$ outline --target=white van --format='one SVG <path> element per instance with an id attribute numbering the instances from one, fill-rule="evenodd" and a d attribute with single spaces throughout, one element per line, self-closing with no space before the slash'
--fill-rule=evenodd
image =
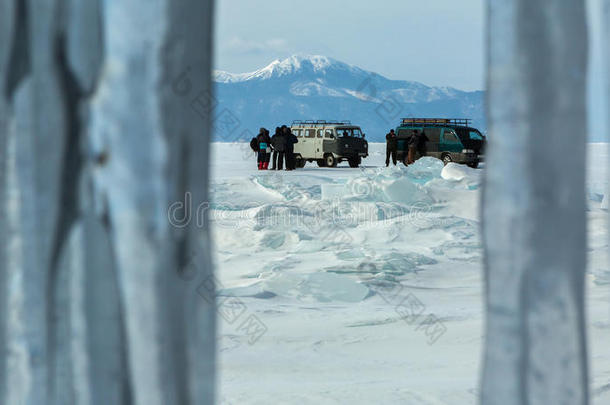
<path id="1" fill-rule="evenodd" d="M 306 162 L 316 162 L 321 167 L 335 167 L 340 161 L 348 161 L 350 166 L 354 168 L 359 166 L 363 157 L 368 157 L 368 143 L 365 139 L 365 135 L 358 126 L 352 125 L 350 121 L 309 121 L 293 121 L 291 128 L 292 133 L 298 138 L 298 143 L 294 145 L 294 151 L 297 167 L 301 168 L 305 166 Z"/>

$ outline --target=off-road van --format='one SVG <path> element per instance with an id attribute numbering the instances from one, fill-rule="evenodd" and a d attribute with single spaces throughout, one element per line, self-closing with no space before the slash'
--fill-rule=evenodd
<path id="1" fill-rule="evenodd" d="M 294 151 L 297 167 L 303 168 L 307 162 L 316 162 L 321 167 L 335 167 L 340 161 L 348 161 L 350 167 L 357 168 L 363 158 L 368 156 L 368 144 L 360 127 L 352 125 L 350 121 L 319 121 L 294 121 L 291 126 L 291 131 L 298 139 L 298 143 L 294 145 Z"/>
<path id="2" fill-rule="evenodd" d="M 400 126 L 396 129 L 397 139 L 397 158 L 407 164 L 408 140 L 415 130 L 419 132 L 424 132 L 429 140 L 425 146 L 425 150 L 419 152 L 419 156 L 431 156 L 440 159 L 446 164 L 453 162 L 464 164 L 476 168 L 484 159 L 484 151 L 486 139 L 479 130 L 470 126 L 471 119 L 419 118 L 402 118 Z"/>

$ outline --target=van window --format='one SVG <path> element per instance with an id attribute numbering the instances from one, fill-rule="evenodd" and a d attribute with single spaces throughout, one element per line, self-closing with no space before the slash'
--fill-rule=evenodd
<path id="1" fill-rule="evenodd" d="M 302 135 L 302 130 L 300 129 L 294 129 L 296 130 L 292 130 L 293 135 L 295 135 L 297 137 L 301 137 Z"/>
<path id="2" fill-rule="evenodd" d="M 410 138 L 413 134 L 414 129 L 417 133 L 418 133 L 422 132 L 423 128 L 421 127 L 409 127 L 411 128 L 406 128 L 398 130 L 398 136 L 404 138 Z"/>
<path id="3" fill-rule="evenodd" d="M 350 136 L 349 131 L 349 130 L 342 128 L 338 128 L 336 129 L 337 137 L 345 137 Z"/>
<path id="4" fill-rule="evenodd" d="M 328 139 L 332 138 L 333 134 L 333 130 L 331 129 L 326 129 L 325 132 L 325 138 L 329 138 Z"/>
<path id="5" fill-rule="evenodd" d="M 308 138 L 314 138 L 315 136 L 315 130 L 313 129 L 306 129 L 305 132 L 305 137 Z"/>
<path id="6" fill-rule="evenodd" d="M 471 130 L 470 132 L 469 130 L 469 138 L 475 140 L 483 140 L 483 136 L 479 133 L 481 132 Z"/>
<path id="7" fill-rule="evenodd" d="M 323 134 L 323 132 L 320 128 L 317 132 L 317 136 L 318 138 L 322 138 Z"/>
<path id="8" fill-rule="evenodd" d="M 336 130 L 338 138 L 339 137 L 353 137 L 362 138 L 362 133 L 360 128 L 337 128 Z"/>
<path id="9" fill-rule="evenodd" d="M 444 142 L 449 143 L 459 143 L 458 137 L 457 136 L 453 130 L 451 130 L 445 129 L 443 136 L 444 140 Z"/>

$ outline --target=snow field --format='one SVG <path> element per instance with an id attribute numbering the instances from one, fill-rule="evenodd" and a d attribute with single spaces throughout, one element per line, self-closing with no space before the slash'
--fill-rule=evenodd
<path id="1" fill-rule="evenodd" d="M 452 164 L 444 167 L 440 161 L 424 157 L 408 168 L 401 164 L 385 168 L 385 144 L 370 144 L 371 154 L 357 170 L 342 165 L 332 170 L 309 164 L 303 169 L 290 172 L 255 171 L 255 159 L 244 160 L 241 153 L 232 154 L 236 144 L 213 144 L 211 221 L 221 298 L 237 300 L 265 326 L 254 339 L 240 326 L 242 320 L 220 319 L 220 397 L 222 403 L 330 403 L 476 404 L 483 329 L 482 249 L 479 237 L 479 191 L 483 170 Z M 606 211 L 601 208 L 606 189 L 605 170 L 606 145 L 591 144 L 588 179 L 590 253 L 588 302 L 595 401 L 608 398 L 604 388 L 610 371 L 610 355 L 601 342 L 610 338 L 607 304 L 610 273 L 607 269 Z"/>

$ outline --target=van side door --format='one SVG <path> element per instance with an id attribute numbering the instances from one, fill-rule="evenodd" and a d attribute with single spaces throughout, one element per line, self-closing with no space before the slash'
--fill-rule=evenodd
<path id="1" fill-rule="evenodd" d="M 398 128 L 395 133 L 397 134 L 397 138 L 396 145 L 399 158 L 400 160 L 402 155 L 408 153 L 408 141 L 412 133 L 412 128 Z M 387 146 L 387 140 L 386 143 Z"/>
<path id="2" fill-rule="evenodd" d="M 442 157 L 441 156 L 439 145 L 441 141 L 441 128 L 435 127 L 425 128 L 425 133 L 429 140 L 426 144 L 426 155 L 438 158 Z"/>
<path id="3" fill-rule="evenodd" d="M 313 128 L 305 128 L 303 131 L 303 136 L 298 141 L 303 143 L 301 156 L 306 159 L 313 159 L 315 156 L 315 142 L 316 130 Z"/>
<path id="4" fill-rule="evenodd" d="M 323 158 L 324 154 L 333 152 L 336 148 L 336 136 L 335 132 L 333 128 L 325 128 L 324 131 L 323 141 L 322 147 L 320 152 L 321 154 L 319 158 Z"/>
<path id="5" fill-rule="evenodd" d="M 314 143 L 315 151 L 315 158 L 318 159 L 322 159 L 323 157 L 323 143 L 324 135 L 327 130 L 325 129 L 318 129 L 316 132 L 316 137 Z"/>

